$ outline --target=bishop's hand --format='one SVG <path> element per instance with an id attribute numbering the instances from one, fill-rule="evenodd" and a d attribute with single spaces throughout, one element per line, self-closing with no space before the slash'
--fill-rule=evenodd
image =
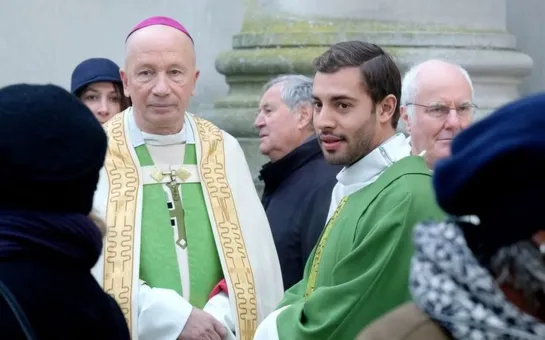
<path id="1" fill-rule="evenodd" d="M 218 340 L 222 340 L 226 335 L 226 330 L 223 324 L 216 320 L 213 316 L 208 313 L 194 307 L 178 339 L 179 340 L 199 340 L 203 339 Z"/>

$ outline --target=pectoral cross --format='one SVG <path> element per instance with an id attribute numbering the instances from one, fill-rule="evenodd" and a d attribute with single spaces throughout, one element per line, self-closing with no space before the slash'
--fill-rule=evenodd
<path id="1" fill-rule="evenodd" d="M 187 180 L 191 176 L 189 172 L 182 168 L 176 170 L 162 171 L 158 170 L 153 173 L 152 176 L 156 181 L 161 182 L 165 176 L 170 176 L 170 182 L 166 183 L 172 197 L 172 201 L 167 203 L 172 227 L 177 229 L 178 233 L 178 237 L 176 243 L 179 247 L 185 250 L 187 247 L 187 241 L 184 217 L 184 212 L 180 195 L 179 183 L 177 182 L 177 178 L 183 181 Z"/>

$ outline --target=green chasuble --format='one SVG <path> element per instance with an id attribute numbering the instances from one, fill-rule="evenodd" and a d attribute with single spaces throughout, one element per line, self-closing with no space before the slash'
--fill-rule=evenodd
<path id="1" fill-rule="evenodd" d="M 376 181 L 344 199 L 324 229 L 321 238 L 307 262 L 303 280 L 288 290 L 280 306 L 289 306 L 277 316 L 277 326 L 279 340 L 318 340 L 323 339 L 342 340 L 352 340 L 367 325 L 375 319 L 410 299 L 408 284 L 410 260 L 413 252 L 412 231 L 416 223 L 428 219 L 439 219 L 445 215 L 436 204 L 431 181 L 431 174 L 422 157 L 410 156 L 398 161 L 384 171 Z"/>
<path id="2" fill-rule="evenodd" d="M 223 277 L 221 266 L 202 190 L 201 183 L 184 183 L 178 186 L 172 193 L 173 198 L 181 192 L 181 200 L 170 199 L 165 189 L 172 190 L 166 185 L 158 183 L 143 185 L 143 203 L 140 256 L 140 278 L 153 288 L 165 288 L 174 290 L 183 296 L 180 261 L 175 248 L 180 247 L 187 252 L 187 262 L 189 270 L 189 301 L 193 306 L 202 309 L 208 300 L 209 295 L 213 289 Z M 154 164 L 146 146 L 142 145 L 135 149 L 141 166 L 149 166 Z M 195 144 L 186 144 L 184 164 L 196 164 Z M 178 239 L 174 239 L 174 227 L 178 232 Z"/>

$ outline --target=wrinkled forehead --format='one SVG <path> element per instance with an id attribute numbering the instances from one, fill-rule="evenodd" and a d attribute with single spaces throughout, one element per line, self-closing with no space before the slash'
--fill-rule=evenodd
<path id="1" fill-rule="evenodd" d="M 282 83 L 277 83 L 272 86 L 266 90 L 263 94 L 261 98 L 260 103 L 261 106 L 265 105 L 269 105 L 281 102 L 282 100 L 281 95 L 282 87 L 283 89 Z"/>
<path id="2" fill-rule="evenodd" d="M 443 73 L 445 74 L 439 73 L 417 79 L 416 85 L 416 101 L 420 103 L 427 104 L 437 103 L 454 104 L 470 103 L 473 99 L 472 89 L 466 78 L 458 72 L 454 73 Z"/>

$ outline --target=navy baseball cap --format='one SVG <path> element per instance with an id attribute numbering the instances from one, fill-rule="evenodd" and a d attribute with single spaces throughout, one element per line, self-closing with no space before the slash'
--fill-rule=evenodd
<path id="1" fill-rule="evenodd" d="M 122 81 L 119 72 L 119 66 L 114 62 L 105 58 L 90 58 L 80 63 L 73 71 L 71 79 L 71 92 L 76 95 L 87 85 L 98 82 L 112 82 L 122 84 Z"/>

